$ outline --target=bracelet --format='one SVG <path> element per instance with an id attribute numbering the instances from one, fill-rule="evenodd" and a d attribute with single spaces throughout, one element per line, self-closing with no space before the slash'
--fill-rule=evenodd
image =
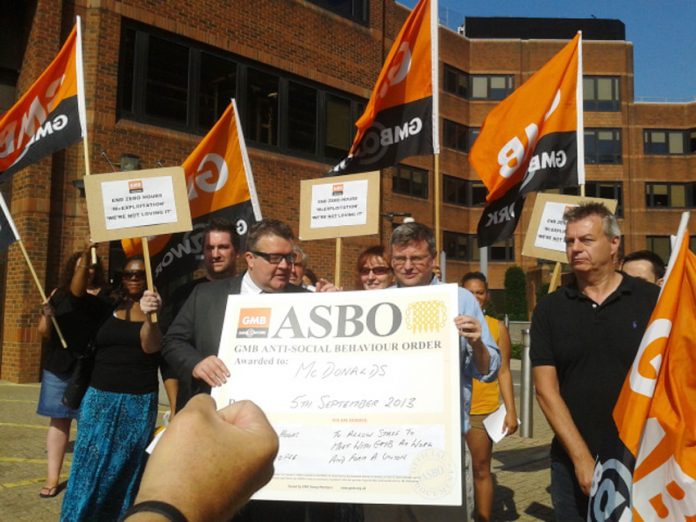
<path id="1" fill-rule="evenodd" d="M 144 512 L 153 512 L 161 515 L 173 522 L 187 522 L 186 517 L 174 506 L 166 502 L 154 500 L 147 500 L 134 505 L 128 509 L 123 518 L 122 521 L 137 513 Z"/>

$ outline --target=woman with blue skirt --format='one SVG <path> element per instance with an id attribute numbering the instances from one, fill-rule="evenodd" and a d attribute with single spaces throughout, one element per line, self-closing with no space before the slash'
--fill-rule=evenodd
<path id="1" fill-rule="evenodd" d="M 61 520 L 75 522 L 84 520 L 113 521 L 119 520 L 133 502 L 138 489 L 146 458 L 145 450 L 153 434 L 157 413 L 159 355 L 161 336 L 157 323 L 151 322 L 151 314 L 161 308 L 161 299 L 157 293 L 146 290 L 144 261 L 140 258 L 130 258 L 122 273 L 122 295 L 114 308 L 107 309 L 95 337 L 95 359 L 90 384 L 80 406 L 78 433 L 67 491 L 62 505 Z M 79 284 L 70 288 L 79 299 L 85 295 Z"/>
<path id="2" fill-rule="evenodd" d="M 50 418 L 47 436 L 47 480 L 38 495 L 43 498 L 55 497 L 59 493 L 60 473 L 69 440 L 71 421 L 77 417 L 77 411 L 63 405 L 61 401 L 76 363 L 77 357 L 85 351 L 90 335 L 89 325 L 95 322 L 93 305 L 102 289 L 104 280 L 102 267 L 98 262 L 87 267 L 87 293 L 81 303 L 84 306 L 77 306 L 70 293 L 71 282 L 76 272 L 84 269 L 81 264 L 81 252 L 76 252 L 68 260 L 63 271 L 59 287 L 53 290 L 47 303 L 42 305 L 38 331 L 44 340 L 41 386 L 37 414 Z M 52 317 L 57 321 L 68 347 L 63 347 L 52 325 Z"/>

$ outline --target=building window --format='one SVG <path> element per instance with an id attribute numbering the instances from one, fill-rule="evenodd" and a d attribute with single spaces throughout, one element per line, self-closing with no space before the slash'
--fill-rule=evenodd
<path id="1" fill-rule="evenodd" d="M 514 90 L 514 80 L 512 75 L 476 75 L 467 73 L 445 63 L 444 68 L 444 91 L 466 99 L 481 100 L 502 100 Z"/>
<path id="2" fill-rule="evenodd" d="M 583 76 L 583 88 L 584 110 L 589 111 L 620 111 L 620 98 L 619 77 L 592 76 Z"/>
<path id="3" fill-rule="evenodd" d="M 278 145 L 278 114 L 279 80 L 277 76 L 250 68 L 247 73 L 246 106 L 246 131 L 248 140 L 269 145 Z"/>
<path id="4" fill-rule="evenodd" d="M 472 181 L 446 175 L 443 175 L 443 202 L 468 207 L 483 207 L 485 204 L 485 199 L 487 191 L 483 183 L 479 181 Z"/>
<path id="5" fill-rule="evenodd" d="M 294 150 L 312 154 L 316 151 L 317 135 L 317 90 L 313 88 L 297 83 L 290 81 L 288 83 L 288 128 L 292 130 L 288 134 L 288 148 Z"/>
<path id="6" fill-rule="evenodd" d="M 444 91 L 456 95 L 463 98 L 468 98 L 469 94 L 469 74 L 446 64 L 444 66 Z"/>
<path id="7" fill-rule="evenodd" d="M 231 98 L 236 98 L 246 139 L 251 144 L 302 157 L 308 157 L 327 163 L 334 163 L 347 155 L 355 131 L 354 124 L 364 108 L 363 100 L 268 67 L 161 30 L 124 19 L 122 26 L 119 72 L 118 117 L 197 134 L 205 134 L 229 105 Z"/>
<path id="8" fill-rule="evenodd" d="M 428 171 L 410 166 L 402 165 L 398 165 L 394 171 L 392 188 L 393 192 L 426 199 L 428 198 Z"/>
<path id="9" fill-rule="evenodd" d="M 621 139 L 620 129 L 590 129 L 586 128 L 584 131 L 585 145 L 585 162 L 588 164 L 619 164 L 622 162 Z"/>
<path id="10" fill-rule="evenodd" d="M 514 261 L 514 242 L 513 238 L 507 238 L 509 239 L 495 243 L 489 247 L 489 253 L 488 257 L 490 261 Z"/>
<path id="11" fill-rule="evenodd" d="M 201 72 L 198 94 L 198 123 L 201 128 L 210 128 L 229 105 L 230 100 L 236 96 L 237 74 L 237 64 L 231 60 L 203 52 L 200 56 Z"/>
<path id="12" fill-rule="evenodd" d="M 475 140 L 478 136 L 481 128 L 471 128 L 461 124 L 445 119 L 443 123 L 444 130 L 443 143 L 444 146 L 461 152 L 468 153 L 471 149 Z"/>
<path id="13" fill-rule="evenodd" d="M 623 217 L 623 209 L 622 182 L 608 181 L 604 182 L 594 181 L 587 181 L 585 187 L 585 195 L 588 197 L 594 197 L 608 199 L 613 199 L 617 200 L 617 206 L 615 214 L 618 217 Z M 580 195 L 579 186 L 563 187 L 562 193 L 570 195 Z M 547 192 L 552 192 L 552 190 L 548 190 Z"/>
<path id="14" fill-rule="evenodd" d="M 476 234 L 469 234 L 446 231 L 443 231 L 443 245 L 448 259 L 478 262 L 480 261 L 480 250 Z M 489 261 L 502 262 L 514 261 L 514 238 L 508 238 L 507 240 L 496 243 L 488 248 L 488 257 Z"/>
<path id="15" fill-rule="evenodd" d="M 514 82 L 512 75 L 470 75 L 469 81 L 471 86 L 470 98 L 474 100 L 502 100 L 515 90 L 513 86 Z"/>
<path id="16" fill-rule="evenodd" d="M 448 260 L 456 260 L 469 261 L 474 260 L 474 256 L 478 256 L 477 237 L 471 234 L 465 234 L 447 231 L 443 231 L 443 245 Z"/>
<path id="17" fill-rule="evenodd" d="M 646 207 L 651 208 L 694 208 L 696 201 L 696 183 L 646 183 L 645 187 L 646 199 Z"/>
<path id="18" fill-rule="evenodd" d="M 367 24 L 368 20 L 368 0 L 309 0 L 310 2 L 341 16 L 362 24 Z"/>
<path id="19" fill-rule="evenodd" d="M 324 148 L 324 155 L 329 158 L 339 160 L 346 156 L 346 152 L 351 146 L 353 134 L 353 124 L 354 120 L 351 109 L 351 101 L 337 96 L 327 95 L 326 100 L 325 117 L 324 124 L 326 131 L 326 136 Z"/>
<path id="20" fill-rule="evenodd" d="M 689 130 L 673 130 L 651 129 L 644 129 L 644 153 L 647 155 L 682 155 L 688 152 L 691 153 L 695 152 L 694 148 L 696 145 L 696 136 L 694 132 Z"/>
<path id="21" fill-rule="evenodd" d="M 647 245 L 647 249 L 657 254 L 667 263 L 670 257 L 671 253 L 671 244 L 669 236 L 646 236 Z"/>

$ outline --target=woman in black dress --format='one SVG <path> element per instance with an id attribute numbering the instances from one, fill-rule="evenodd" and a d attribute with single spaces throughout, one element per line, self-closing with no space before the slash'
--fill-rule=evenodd
<path id="1" fill-rule="evenodd" d="M 61 279 L 59 287 L 52 291 L 48 302 L 42 306 L 38 330 L 44 341 L 43 366 L 40 395 L 36 413 L 50 418 L 47 436 L 47 450 L 48 472 L 46 481 L 39 494 L 43 498 L 53 497 L 59 492 L 60 474 L 68 442 L 72 419 L 77 417 L 77 411 L 63 405 L 61 401 L 76 362 L 76 357 L 84 351 L 89 340 L 89 329 L 85 326 L 94 321 L 92 308 L 103 287 L 104 281 L 103 269 L 100 263 L 92 265 L 82 264 L 82 252 L 76 252 L 67 260 Z M 78 271 L 85 271 L 87 275 L 87 297 L 84 302 L 85 306 L 76 308 L 70 294 L 70 286 L 73 276 Z M 52 324 L 51 317 L 55 317 L 68 345 L 67 349 L 63 348 Z"/>

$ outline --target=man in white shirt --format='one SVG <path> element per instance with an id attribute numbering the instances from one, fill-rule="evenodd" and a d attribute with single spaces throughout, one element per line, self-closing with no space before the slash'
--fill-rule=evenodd
<path id="1" fill-rule="evenodd" d="M 181 378 L 191 380 L 191 395 L 202 392 L 209 394 L 211 387 L 223 385 L 230 374 L 224 363 L 217 356 L 228 295 L 288 292 L 305 292 L 305 289 L 289 284 L 290 275 L 295 258 L 293 247 L 294 236 L 290 228 L 283 222 L 268 219 L 251 226 L 247 238 L 247 250 L 244 254 L 248 269 L 243 275 L 199 285 L 195 288 L 170 326 L 163 340 L 162 354 L 166 360 L 177 372 Z"/>

